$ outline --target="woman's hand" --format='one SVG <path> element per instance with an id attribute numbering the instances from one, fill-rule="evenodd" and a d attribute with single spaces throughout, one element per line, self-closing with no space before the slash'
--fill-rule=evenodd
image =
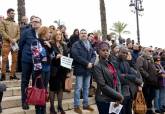
<path id="1" fill-rule="evenodd" d="M 63 55 L 61 54 L 57 54 L 56 59 L 58 59 L 62 57 Z"/>
<path id="2" fill-rule="evenodd" d="M 51 48 L 50 42 L 48 41 L 44 41 L 44 45 L 49 46 L 47 47 Z"/>
<path id="3" fill-rule="evenodd" d="M 66 75 L 67 78 L 71 77 L 71 72 L 68 72 Z"/>
<path id="4" fill-rule="evenodd" d="M 118 100 L 117 103 L 121 104 L 123 102 L 124 98 L 119 92 L 120 98 L 119 102 Z"/>

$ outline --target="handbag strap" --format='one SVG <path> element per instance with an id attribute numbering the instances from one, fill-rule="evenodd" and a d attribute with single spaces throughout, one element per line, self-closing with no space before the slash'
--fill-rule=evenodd
<path id="1" fill-rule="evenodd" d="M 37 76 L 35 80 L 35 82 L 34 86 L 37 87 L 37 82 L 40 78 L 41 82 L 41 87 L 44 88 L 45 88 L 43 81 L 44 80 L 40 77 L 42 76 Z"/>
<path id="2" fill-rule="evenodd" d="M 136 100 L 137 102 L 143 102 L 143 105 L 145 103 L 145 99 L 142 91 L 138 91 L 137 93 Z M 140 100 L 141 101 L 139 101 L 139 100 Z"/>

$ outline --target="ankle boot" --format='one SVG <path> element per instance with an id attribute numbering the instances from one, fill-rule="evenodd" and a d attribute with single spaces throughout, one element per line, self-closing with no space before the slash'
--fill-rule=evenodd
<path id="1" fill-rule="evenodd" d="M 60 112 L 62 114 L 66 114 L 62 107 L 63 106 L 58 106 L 57 110 L 58 108 L 58 112 Z"/>
<path id="2" fill-rule="evenodd" d="M 56 112 L 54 107 L 51 106 L 50 109 L 50 114 L 57 114 L 57 112 Z"/>

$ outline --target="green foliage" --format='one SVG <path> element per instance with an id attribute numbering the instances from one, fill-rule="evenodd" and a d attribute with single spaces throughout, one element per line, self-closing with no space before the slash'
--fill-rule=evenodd
<path id="1" fill-rule="evenodd" d="M 115 33 L 118 34 L 119 37 L 121 37 L 121 34 L 130 34 L 130 31 L 127 31 L 125 30 L 127 26 L 127 24 L 123 22 L 118 21 L 118 22 L 113 23 L 113 25 L 111 29 L 109 30 L 111 30 Z"/>

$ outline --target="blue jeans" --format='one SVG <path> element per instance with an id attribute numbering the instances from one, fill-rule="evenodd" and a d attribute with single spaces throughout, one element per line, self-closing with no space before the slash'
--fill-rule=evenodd
<path id="1" fill-rule="evenodd" d="M 160 105 L 162 109 L 162 106 L 165 106 L 165 87 L 161 87 L 160 90 L 160 97 L 161 101 L 160 99 Z"/>
<path id="2" fill-rule="evenodd" d="M 165 94 L 164 96 L 165 91 L 165 87 L 161 87 L 155 91 L 155 98 L 154 103 L 156 111 L 157 110 L 159 110 L 163 109 L 163 106 L 165 106 Z"/>
<path id="3" fill-rule="evenodd" d="M 158 89 L 156 90 L 155 91 L 155 95 L 154 104 L 155 110 L 160 110 L 160 90 Z"/>
<path id="4" fill-rule="evenodd" d="M 76 81 L 74 95 L 74 107 L 76 108 L 80 106 L 80 92 L 82 88 L 83 92 L 82 90 L 83 94 L 82 92 L 83 96 L 83 107 L 89 106 L 88 105 L 88 96 L 89 92 L 90 80 L 91 76 L 89 75 L 87 76 L 76 76 Z"/>

